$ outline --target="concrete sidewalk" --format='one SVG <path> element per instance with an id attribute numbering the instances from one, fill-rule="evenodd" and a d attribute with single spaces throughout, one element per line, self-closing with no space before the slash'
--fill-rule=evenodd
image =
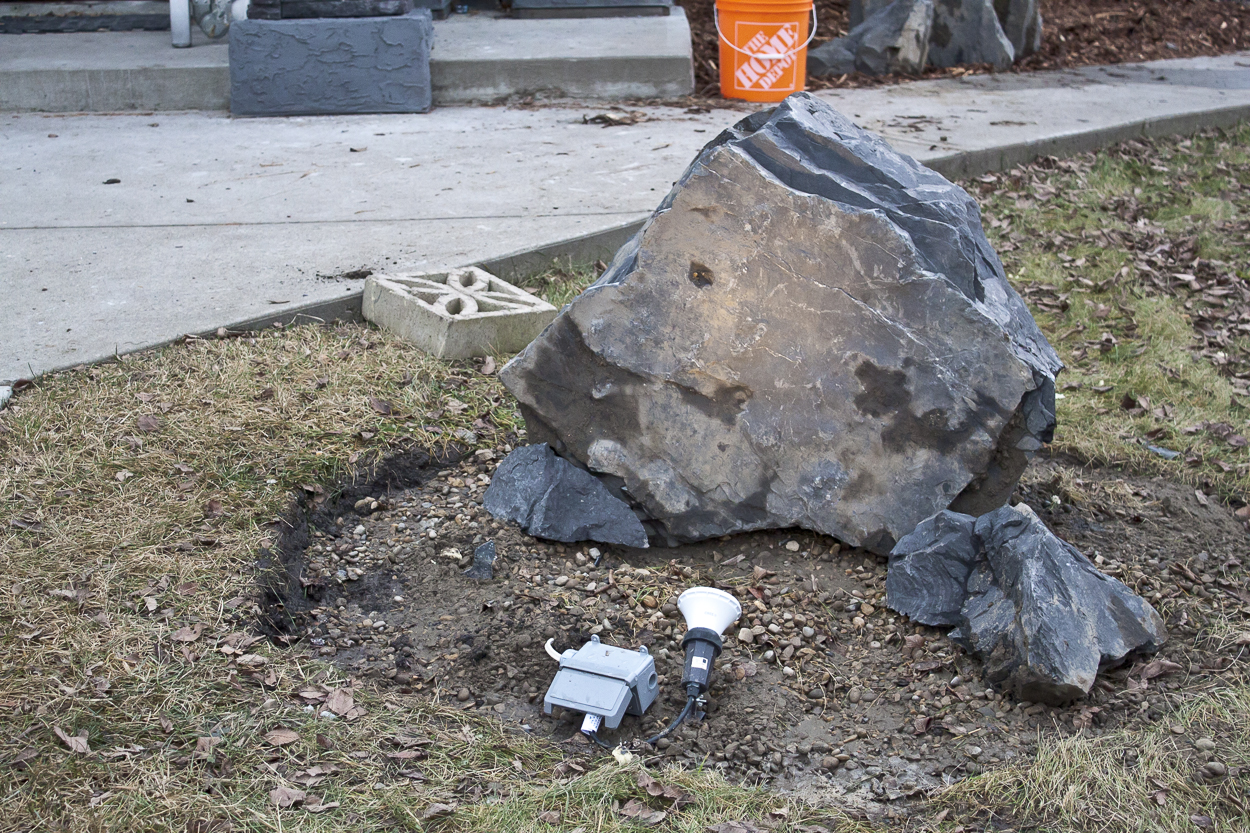
<path id="1" fill-rule="evenodd" d="M 582 122 L 602 104 L 538 109 L 444 108 L 427 115 L 234 120 L 211 112 L 128 115 L 0 115 L 0 334 L 0 380 L 20 378 L 165 342 L 181 334 L 285 315 L 307 304 L 322 312 L 358 300 L 360 282 L 335 276 L 362 269 L 407 271 L 490 261 L 498 268 L 542 259 L 507 256 L 544 248 L 605 257 L 658 202 L 701 146 L 745 114 L 741 109 L 694 113 L 668 107 L 646 108 L 647 121 L 610 129 Z M 1250 56 L 1240 55 L 1048 74 L 987 76 L 820 94 L 823 98 L 899 148 L 949 175 L 978 173 L 1021 162 L 1039 153 L 1065 154 L 1136 136 L 1169 134 L 1234 123 L 1250 115 Z"/>

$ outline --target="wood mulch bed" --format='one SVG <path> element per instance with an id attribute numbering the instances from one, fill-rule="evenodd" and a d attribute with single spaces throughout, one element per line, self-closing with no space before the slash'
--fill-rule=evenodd
<path id="1" fill-rule="evenodd" d="M 1010 71 L 1023 72 L 1074 67 L 1225 54 L 1250 48 L 1250 3 L 1239 0 L 1042 0 L 1043 43 L 1041 51 L 1018 62 Z M 676 0 L 686 11 L 692 30 L 697 93 L 719 98 L 717 37 L 713 19 L 714 0 Z M 876 77 L 854 74 L 838 79 L 808 77 L 808 89 L 874 86 L 919 78 L 933 78 L 991 71 L 987 65 L 927 70 L 919 76 L 899 75 Z M 819 22 L 813 46 L 847 33 L 849 0 L 815 0 Z"/>

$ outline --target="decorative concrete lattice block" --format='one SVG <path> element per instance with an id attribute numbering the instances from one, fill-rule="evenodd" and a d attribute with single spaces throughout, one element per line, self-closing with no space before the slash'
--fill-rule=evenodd
<path id="1" fill-rule="evenodd" d="M 529 344 L 554 318 L 557 312 L 554 306 L 476 267 L 466 267 L 445 272 L 395 276 L 375 275 L 366 279 L 361 310 L 366 319 L 401 336 L 435 357 L 453 359 L 487 355 L 496 352 L 518 352 Z"/>
<path id="2" fill-rule="evenodd" d="M 275 115 L 394 113 L 427 112 L 433 103 L 429 64 L 433 38 L 432 16 L 428 9 L 417 9 L 405 15 L 375 17 L 278 20 L 239 20 L 230 25 L 229 60 L 231 82 L 230 105 L 233 115 Z"/>

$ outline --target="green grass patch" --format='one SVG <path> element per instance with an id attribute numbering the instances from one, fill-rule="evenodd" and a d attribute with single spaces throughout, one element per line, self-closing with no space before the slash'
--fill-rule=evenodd
<path id="1" fill-rule="evenodd" d="M 1068 367 L 1062 376 L 1055 447 L 1087 460 L 1164 474 L 1242 502 L 1250 491 L 1250 330 L 1250 165 L 1250 127 L 1213 132 L 1181 141 L 1131 142 L 1108 151 L 1063 161 L 1049 160 L 965 183 L 982 197 L 987 229 L 1009 274 Z"/>

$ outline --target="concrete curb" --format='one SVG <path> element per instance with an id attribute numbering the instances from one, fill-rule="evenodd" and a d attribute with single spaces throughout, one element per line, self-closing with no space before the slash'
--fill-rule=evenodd
<path id="1" fill-rule="evenodd" d="M 1141 138 L 1160 138 L 1175 135 L 1190 135 L 1209 128 L 1226 128 L 1250 119 L 1250 105 L 1235 105 L 1226 108 L 1147 119 L 1136 122 L 992 148 L 962 151 L 925 161 L 925 165 L 949 178 L 969 177 L 1004 170 L 1030 162 L 1042 156 L 1064 157 L 1099 150 L 1124 141 Z"/>

